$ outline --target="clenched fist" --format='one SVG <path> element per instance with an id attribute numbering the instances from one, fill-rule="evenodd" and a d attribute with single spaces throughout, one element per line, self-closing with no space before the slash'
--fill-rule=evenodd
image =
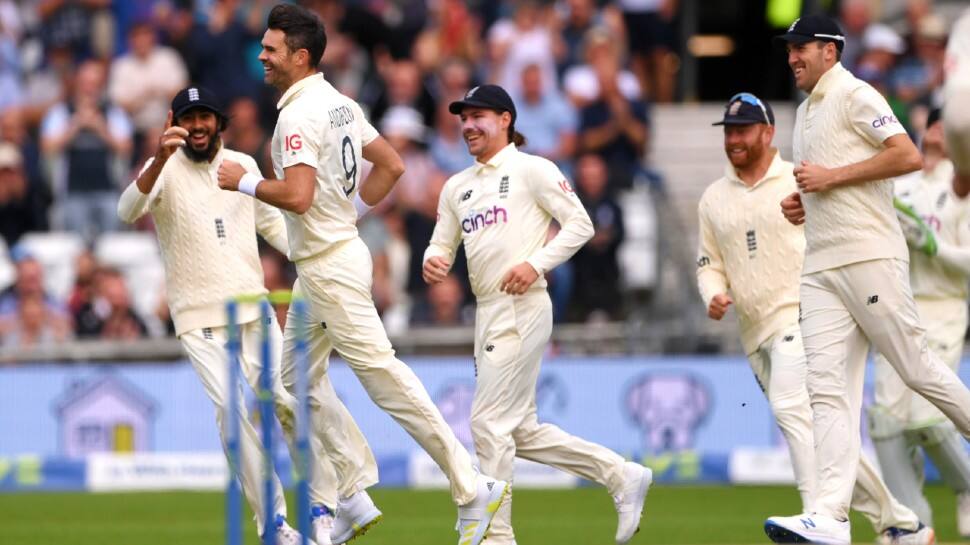
<path id="1" fill-rule="evenodd" d="M 217 172 L 218 185 L 222 189 L 232 191 L 237 191 L 241 178 L 246 174 L 246 170 L 238 163 L 230 160 L 223 160 L 219 166 Z"/>

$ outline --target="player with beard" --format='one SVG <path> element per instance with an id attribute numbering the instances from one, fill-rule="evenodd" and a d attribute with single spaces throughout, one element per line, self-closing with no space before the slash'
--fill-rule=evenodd
<path id="1" fill-rule="evenodd" d="M 723 176 L 706 189 L 698 206 L 700 240 L 697 263 L 698 287 L 711 319 L 721 320 L 733 304 L 741 329 L 741 340 L 757 382 L 765 394 L 786 441 L 804 510 L 810 513 L 816 493 L 814 440 L 812 430 L 812 413 L 806 381 L 808 368 L 799 327 L 799 278 L 804 260 L 805 239 L 803 229 L 786 221 L 778 211 L 778 202 L 796 189 L 792 163 L 784 161 L 771 143 L 775 132 L 773 113 L 769 105 L 750 93 L 740 93 L 728 100 L 723 119 L 713 125 L 724 125 L 724 148 L 729 161 Z M 861 455 L 852 507 L 866 515 L 880 536 L 880 543 L 919 545 L 932 542 L 933 530 L 919 525 L 916 515 L 893 497 L 871 463 Z M 918 532 L 906 532 L 899 527 L 921 528 Z"/>
<path id="2" fill-rule="evenodd" d="M 226 157 L 218 167 L 219 186 L 226 190 L 244 193 L 282 209 L 290 246 L 289 258 L 294 262 L 314 319 L 326 328 L 326 352 L 336 350 L 359 379 L 371 399 L 402 426 L 436 463 L 449 480 L 452 500 L 458 508 L 459 545 L 477 545 L 485 538 L 496 510 L 508 491 L 508 483 L 481 475 L 413 371 L 396 357 L 372 298 L 372 264 L 370 252 L 356 230 L 355 199 L 374 206 L 391 190 L 404 169 L 401 158 L 365 117 L 358 103 L 337 91 L 317 69 L 328 39 L 322 22 L 309 10 L 293 4 L 278 4 L 270 11 L 259 57 L 264 69 L 264 80 L 280 90 L 279 116 L 271 144 L 275 178 L 269 180 Z M 349 541 L 370 527 L 381 517 L 365 489 L 377 480 L 366 474 L 357 479 L 346 477 L 360 472 L 361 460 L 354 455 L 351 443 L 359 440 L 344 433 L 343 424 L 315 411 L 316 423 L 326 435 L 324 444 L 339 474 L 357 485 L 342 488 L 331 539 L 335 544 Z M 311 361 L 311 380 L 326 379 L 328 368 Z M 363 159 L 374 165 L 361 181 Z M 287 332 L 284 345 L 293 345 Z"/>
<path id="3" fill-rule="evenodd" d="M 129 224 L 148 212 L 153 216 L 166 273 L 166 292 L 177 335 L 214 406 L 222 442 L 230 418 L 241 418 L 240 437 L 241 458 L 240 477 L 244 493 L 254 513 L 263 513 L 266 499 L 262 497 L 263 455 L 258 435 L 242 406 L 238 415 L 227 415 L 228 391 L 227 320 L 223 302 L 239 295 L 266 293 L 257 247 L 256 232 L 282 253 L 289 251 L 285 227 L 280 210 L 244 196 L 219 190 L 215 167 L 224 157 L 244 165 L 248 172 L 259 174 L 255 161 L 246 155 L 223 147 L 220 135 L 229 122 L 212 92 L 193 86 L 177 93 L 155 155 L 121 196 L 118 209 L 120 217 Z M 330 511 L 338 502 L 337 487 L 341 485 L 318 437 L 310 438 L 315 464 L 311 473 L 312 536 L 317 545 L 329 545 L 333 519 Z M 312 404 L 325 406 L 347 436 L 358 438 L 349 449 L 369 474 L 376 478 L 376 464 L 358 428 L 340 403 L 330 382 L 324 377 L 309 386 Z M 293 455 L 296 401 L 282 385 L 294 379 L 280 375 L 283 338 L 273 313 L 269 327 L 275 410 Z M 248 383 L 256 387 L 259 375 L 261 330 L 257 305 L 247 305 L 239 308 L 242 369 Z M 300 535 L 285 523 L 286 507 L 280 481 L 276 479 L 273 503 L 277 514 L 277 544 L 292 545 L 300 543 Z M 327 357 L 317 349 L 322 343 L 323 329 L 313 322 L 306 327 L 311 358 Z M 295 327 L 298 319 L 291 313 L 288 317 L 288 330 Z M 259 535 L 265 535 L 261 516 L 256 519 Z"/>

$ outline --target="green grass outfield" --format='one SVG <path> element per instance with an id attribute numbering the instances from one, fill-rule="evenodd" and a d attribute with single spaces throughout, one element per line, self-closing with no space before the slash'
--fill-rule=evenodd
<path id="1" fill-rule="evenodd" d="M 0 545 L 212 545 L 224 543 L 224 495 L 217 493 L 174 492 L 170 493 L 126 493 L 116 494 L 48 493 L 0 494 Z M 640 532 L 632 539 L 632 544 L 750 544 L 767 543 L 761 528 L 765 516 L 794 514 L 799 502 L 793 487 L 657 486 L 650 491 Z M 572 490 L 520 490 L 516 492 L 515 519 L 518 545 L 612 545 L 616 519 L 610 498 L 601 488 L 583 488 Z M 430 545 L 455 543 L 455 514 L 446 492 L 376 488 L 371 493 L 386 518 L 353 545 Z M 928 496 L 935 509 L 938 542 L 958 543 L 954 519 L 955 496 L 945 488 L 934 486 L 928 488 Z M 856 543 L 872 543 L 874 534 L 866 522 L 854 514 L 853 524 Z M 252 524 L 245 527 L 246 544 L 257 545 Z"/>

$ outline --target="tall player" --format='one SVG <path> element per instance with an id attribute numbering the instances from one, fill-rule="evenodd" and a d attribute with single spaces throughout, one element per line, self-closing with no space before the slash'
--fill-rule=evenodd
<path id="1" fill-rule="evenodd" d="M 294 262 L 314 318 L 323 324 L 330 342 L 350 366 L 373 401 L 388 413 L 427 451 L 450 480 L 452 498 L 459 507 L 459 545 L 476 545 L 484 539 L 494 514 L 508 490 L 508 483 L 478 474 L 471 460 L 413 372 L 395 356 L 371 297 L 372 265 L 369 251 L 359 237 L 355 225 L 357 215 L 353 201 L 358 192 L 362 157 L 375 165 L 363 184 L 365 188 L 383 188 L 385 195 L 403 171 L 402 160 L 364 117 L 358 104 L 334 89 L 316 69 L 327 43 L 323 24 L 312 13 L 296 5 L 282 4 L 271 9 L 259 59 L 264 65 L 266 81 L 284 93 L 278 104 L 280 111 L 272 145 L 275 179 L 265 180 L 231 161 L 222 161 L 218 173 L 221 188 L 238 190 L 283 209 L 290 247 L 289 258 Z M 332 540 L 341 544 L 367 527 L 379 516 L 365 490 L 359 489 L 339 501 Z M 346 455 L 353 451 L 338 422 L 330 422 L 322 415 L 326 446 L 340 475 L 354 470 L 359 462 Z M 314 375 L 326 373 L 325 367 L 313 369 Z M 377 204 L 365 196 L 366 205 Z"/>
<path id="2" fill-rule="evenodd" d="M 812 513 L 788 517 L 770 517 L 765 524 L 766 533 L 777 542 L 801 539 L 837 544 L 850 542 L 848 511 L 857 474 L 861 438 L 859 431 L 865 363 L 870 343 L 883 354 L 908 386 L 940 408 L 966 437 L 970 434 L 970 393 L 951 369 L 929 350 L 909 286 L 908 251 L 893 207 L 892 178 L 920 169 L 921 155 L 894 116 L 885 99 L 873 88 L 855 77 L 838 62 L 846 38 L 835 22 L 823 16 L 808 16 L 796 21 L 780 39 L 787 45 L 788 61 L 798 88 L 810 94 L 798 107 L 793 138 L 795 177 L 799 191 L 782 200 L 783 212 L 792 223 L 805 223 L 806 251 L 800 288 L 801 328 L 808 365 L 807 384 L 812 405 L 818 487 Z"/>
<path id="3" fill-rule="evenodd" d="M 469 277 L 477 301 L 475 351 L 477 385 L 472 408 L 471 423 L 476 452 L 484 471 L 511 482 L 515 456 L 552 466 L 605 486 L 613 496 L 619 518 L 615 540 L 622 545 L 629 541 L 638 528 L 644 501 L 653 477 L 650 469 L 625 459 L 602 446 L 572 436 L 552 424 L 539 424 L 536 412 L 536 388 L 542 356 L 552 331 L 552 310 L 543 275 L 572 256 L 593 234 L 592 224 L 578 197 L 557 167 L 544 158 L 519 152 L 514 142 L 524 141 L 514 128 L 516 109 L 505 89 L 495 85 L 484 85 L 471 89 L 462 100 L 450 103 L 448 111 L 461 117 L 464 138 L 477 163 L 448 179 L 439 198 L 437 223 L 424 257 L 423 277 L 430 285 L 444 281 L 450 269 L 459 243 L 465 245 Z M 488 542 L 495 545 L 514 545 L 510 498 L 496 515 Z M 546 237 L 552 217 L 562 226 L 557 235 L 546 244 Z"/>
<path id="4" fill-rule="evenodd" d="M 705 190 L 698 206 L 700 241 L 697 264 L 698 286 L 711 318 L 719 321 L 733 304 L 741 327 L 742 343 L 756 378 L 768 400 L 787 443 L 804 510 L 810 511 L 817 491 L 812 430 L 812 413 L 806 382 L 807 367 L 798 320 L 798 283 L 804 257 L 805 240 L 803 229 L 787 222 L 777 209 L 777 203 L 796 188 L 792 164 L 783 160 L 771 143 L 775 132 L 773 112 L 768 104 L 748 93 L 740 93 L 727 102 L 723 119 L 713 125 L 724 125 L 724 147 L 729 161 L 724 175 Z M 852 505 L 868 517 L 884 543 L 927 545 L 933 541 L 933 530 L 920 524 L 915 513 L 895 500 L 869 461 L 862 455 Z"/>
<path id="5" fill-rule="evenodd" d="M 166 273 L 167 294 L 176 333 L 215 407 L 220 436 L 224 438 L 229 418 L 241 418 L 240 437 L 241 459 L 240 478 L 245 496 L 255 513 L 263 513 L 262 481 L 263 453 L 258 435 L 242 406 L 240 415 L 228 415 L 228 358 L 225 347 L 228 337 L 224 302 L 239 295 L 265 293 L 256 240 L 257 231 L 278 250 L 288 252 L 285 227 L 278 209 L 219 189 L 213 166 L 228 157 L 244 165 L 248 172 L 259 173 L 255 161 L 249 156 L 223 147 L 220 135 L 228 122 L 215 95 L 204 88 L 193 87 L 182 90 L 173 98 L 170 115 L 154 157 L 147 162 L 137 179 L 123 192 L 118 205 L 119 217 L 129 223 L 150 212 L 155 223 Z M 311 497 L 317 514 L 312 524 L 316 545 L 328 545 L 333 521 L 326 508 L 336 507 L 338 498 L 334 468 L 323 455 L 319 439 L 311 440 L 317 464 L 312 472 Z M 273 314 L 270 333 L 275 409 L 293 454 L 296 401 L 282 386 L 279 373 L 283 339 Z M 261 332 L 257 307 L 247 306 L 239 309 L 242 368 L 249 384 L 258 385 Z M 277 537 L 280 544 L 299 544 L 299 535 L 285 523 L 286 506 L 279 480 L 275 479 L 274 505 L 277 516 Z M 338 398 L 329 381 L 319 381 L 310 389 L 314 404 L 332 407 Z M 376 464 L 364 442 L 357 452 L 376 474 Z M 354 422 L 345 411 L 341 418 L 348 434 L 361 435 Z M 311 346 L 322 333 L 319 328 L 310 327 Z M 260 536 L 266 532 L 261 515 L 256 520 Z M 290 316 L 288 328 L 296 326 L 296 317 Z"/>
<path id="6" fill-rule="evenodd" d="M 928 347 L 956 372 L 961 359 L 968 322 L 967 299 L 970 274 L 970 187 L 954 177 L 953 164 L 948 160 L 939 109 L 930 114 L 923 142 L 924 169 L 915 179 L 897 180 L 896 191 L 902 212 L 898 215 L 910 250 L 910 280 L 920 318 L 927 329 Z M 870 431 L 888 486 L 902 502 L 915 510 L 924 521 L 931 522 L 932 511 L 921 491 L 924 479 L 922 451 L 929 455 L 946 483 L 958 493 L 957 525 L 961 534 L 970 538 L 970 460 L 962 440 L 946 417 L 924 399 L 911 392 L 883 357 L 877 355 L 875 403 L 869 410 Z"/>
<path id="7" fill-rule="evenodd" d="M 953 27 L 950 34 L 946 51 L 945 70 L 943 120 L 949 156 L 954 164 L 958 184 L 965 187 L 970 187 L 970 8 L 967 8 Z"/>

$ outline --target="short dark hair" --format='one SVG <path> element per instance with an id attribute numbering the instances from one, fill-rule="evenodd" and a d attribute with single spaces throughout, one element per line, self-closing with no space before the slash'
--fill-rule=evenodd
<path id="1" fill-rule="evenodd" d="M 302 7 L 291 4 L 278 4 L 272 8 L 268 16 L 267 25 L 269 29 L 282 31 L 285 36 L 284 42 L 291 53 L 301 49 L 306 49 L 310 56 L 311 66 L 315 67 L 319 64 L 325 50 L 327 41 L 324 25 L 315 14 Z"/>

